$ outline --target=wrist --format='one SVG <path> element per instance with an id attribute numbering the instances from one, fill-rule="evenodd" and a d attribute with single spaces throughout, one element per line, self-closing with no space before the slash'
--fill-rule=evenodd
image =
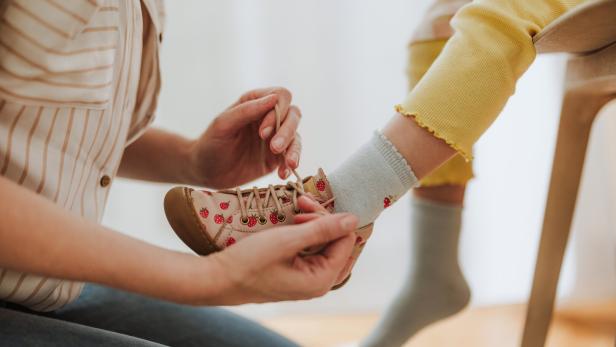
<path id="1" fill-rule="evenodd" d="M 178 264 L 177 271 L 173 272 L 174 279 L 172 281 L 171 291 L 175 301 L 182 303 L 194 305 L 215 305 L 219 304 L 221 296 L 225 291 L 227 281 L 225 279 L 224 272 L 213 256 L 204 257 L 185 254 L 185 259 Z"/>
<path id="2" fill-rule="evenodd" d="M 181 158 L 182 165 L 180 171 L 180 178 L 183 183 L 190 185 L 202 185 L 202 176 L 198 158 L 198 141 L 193 139 L 192 140 L 184 139 L 183 143 L 178 151 L 178 153 Z"/>

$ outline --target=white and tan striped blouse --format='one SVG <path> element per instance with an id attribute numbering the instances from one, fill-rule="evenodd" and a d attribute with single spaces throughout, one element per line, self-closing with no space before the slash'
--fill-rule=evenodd
<path id="1" fill-rule="evenodd" d="M 0 174 L 37 193 L 80 216 L 97 221 L 101 219 L 111 183 L 116 173 L 125 147 L 137 138 L 152 121 L 160 84 L 158 53 L 162 32 L 163 17 L 162 0 L 3 0 L 0 5 Z M 52 311 L 78 297 L 83 284 L 0 269 L 0 300 L 18 303 L 39 311 Z"/>

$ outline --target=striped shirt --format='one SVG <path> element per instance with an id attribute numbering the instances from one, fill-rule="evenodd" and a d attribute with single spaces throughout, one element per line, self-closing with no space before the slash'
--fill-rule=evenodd
<path id="1" fill-rule="evenodd" d="M 39 194 L 81 217 L 100 222 L 111 183 L 116 174 L 125 147 L 139 136 L 152 121 L 160 84 L 158 53 L 164 14 L 161 0 L 5 0 L 0 3 L 0 174 L 26 188 Z M 59 308 L 75 299 L 81 291 L 82 283 L 21 273 L 7 269 L 0 269 L 0 300 L 14 302 L 38 311 L 51 311 Z"/>

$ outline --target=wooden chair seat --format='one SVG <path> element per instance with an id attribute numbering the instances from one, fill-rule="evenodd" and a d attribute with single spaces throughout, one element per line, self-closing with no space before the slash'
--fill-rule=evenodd
<path id="1" fill-rule="evenodd" d="M 579 54 L 591 52 L 607 46 L 615 42 L 616 30 L 616 1 L 612 0 L 596 0 L 584 3 L 575 8 L 548 25 L 539 34 L 535 35 L 533 40 L 538 53 L 549 53 L 560 52 L 575 53 Z"/>

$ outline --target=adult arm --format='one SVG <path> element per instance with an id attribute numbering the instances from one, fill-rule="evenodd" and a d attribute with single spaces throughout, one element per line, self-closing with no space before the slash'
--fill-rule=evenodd
<path id="1" fill-rule="evenodd" d="M 44 276 L 97 283 L 171 301 L 192 304 L 235 304 L 308 298 L 323 295 L 336 279 L 351 251 L 353 240 L 351 234 L 357 219 L 344 215 L 329 216 L 303 224 L 278 228 L 238 243 L 227 250 L 208 257 L 200 257 L 157 247 L 122 234 L 76 216 L 0 175 L 0 267 Z M 324 253 L 310 258 L 300 258 L 296 255 L 307 246 L 333 241 Z M 304 200 L 303 207 L 308 211 L 316 207 Z M 246 282 L 233 276 L 243 275 Z"/>

